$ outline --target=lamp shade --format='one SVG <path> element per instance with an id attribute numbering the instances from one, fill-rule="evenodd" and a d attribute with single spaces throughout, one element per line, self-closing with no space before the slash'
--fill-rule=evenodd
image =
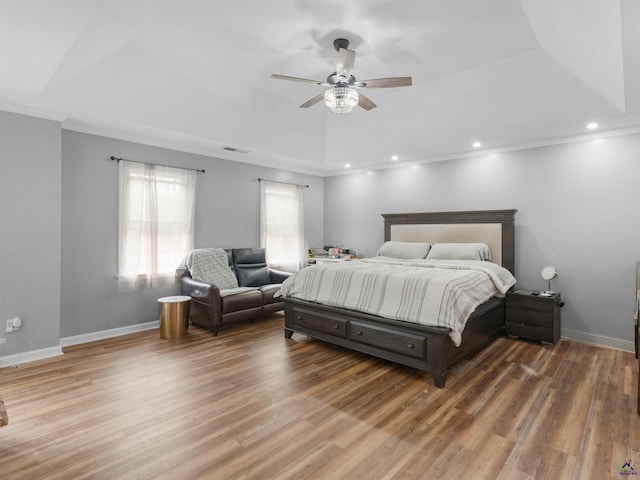
<path id="1" fill-rule="evenodd" d="M 542 278 L 548 282 L 548 287 L 546 291 L 539 292 L 541 296 L 551 296 L 555 294 L 555 292 L 551 290 L 551 280 L 557 279 L 558 275 L 557 271 L 555 267 L 550 265 L 546 265 L 540 270 L 540 274 Z"/>
<path id="2" fill-rule="evenodd" d="M 541 270 L 540 273 L 543 279 L 549 281 L 554 279 L 557 278 L 557 271 L 555 267 L 550 265 L 546 265 L 548 266 L 544 266 Z"/>

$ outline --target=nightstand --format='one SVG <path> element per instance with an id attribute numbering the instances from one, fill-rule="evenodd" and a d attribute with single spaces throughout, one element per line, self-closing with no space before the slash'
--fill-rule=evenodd
<path id="1" fill-rule="evenodd" d="M 560 338 L 561 308 L 564 304 L 561 300 L 561 295 L 557 292 L 549 296 L 542 296 L 536 291 L 520 289 L 507 293 L 506 298 L 506 335 L 513 336 L 550 343 L 554 343 Z"/>

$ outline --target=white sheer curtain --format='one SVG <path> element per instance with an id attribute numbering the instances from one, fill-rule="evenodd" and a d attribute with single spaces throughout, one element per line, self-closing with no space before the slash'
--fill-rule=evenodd
<path id="1" fill-rule="evenodd" d="M 196 171 L 121 160 L 119 164 L 119 240 L 118 263 L 118 287 L 123 290 L 157 286 L 160 279 L 164 277 L 172 281 L 176 268 L 194 244 L 194 232 Z"/>
<path id="2" fill-rule="evenodd" d="M 305 187 L 290 184 L 261 180 L 260 184 L 261 196 L 261 244 L 266 250 L 268 264 L 274 268 L 286 271 L 296 271 L 303 267 L 306 258 L 304 240 L 303 194 L 301 190 Z"/>

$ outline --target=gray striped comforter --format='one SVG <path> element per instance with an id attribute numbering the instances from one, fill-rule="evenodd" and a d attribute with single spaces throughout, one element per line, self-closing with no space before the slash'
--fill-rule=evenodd
<path id="1" fill-rule="evenodd" d="M 456 346 L 460 345 L 462 332 L 468 319 L 477 306 L 496 296 L 503 296 L 516 280 L 508 270 L 491 262 L 440 260 L 402 260 L 385 257 L 378 257 L 338 263 L 318 265 L 302 269 L 282 283 L 281 295 L 376 315 L 387 318 L 428 325 L 441 326 L 451 328 L 450 336 Z"/>

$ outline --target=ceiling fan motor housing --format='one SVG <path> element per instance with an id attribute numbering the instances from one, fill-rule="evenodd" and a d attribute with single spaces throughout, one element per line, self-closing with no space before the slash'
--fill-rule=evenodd
<path id="1" fill-rule="evenodd" d="M 344 75 L 339 75 L 335 72 L 327 77 L 327 84 L 337 86 L 345 86 L 352 85 L 356 82 L 356 78 L 352 75 L 348 77 L 342 76 Z"/>
<path id="2" fill-rule="evenodd" d="M 349 45 L 349 41 L 346 39 L 342 38 L 338 38 L 334 40 L 333 44 L 336 51 L 339 51 L 341 47 L 342 48 L 347 49 Z"/>

